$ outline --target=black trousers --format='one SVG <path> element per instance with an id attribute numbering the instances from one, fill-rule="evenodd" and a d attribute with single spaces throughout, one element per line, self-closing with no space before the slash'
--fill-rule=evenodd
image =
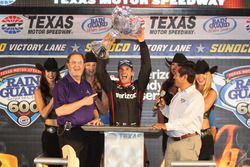
<path id="1" fill-rule="evenodd" d="M 60 133 L 59 140 L 60 146 L 62 147 L 67 144 L 73 147 L 76 153 L 76 154 L 80 161 L 80 167 L 99 167 L 100 165 L 101 153 L 99 153 L 99 150 L 96 150 L 97 143 L 99 132 L 90 132 L 82 130 L 80 127 L 74 127 L 69 130 L 70 131 L 63 130 L 63 126 L 59 126 L 59 135 Z"/>
<path id="2" fill-rule="evenodd" d="M 167 136 L 166 132 L 163 131 L 162 134 L 162 147 L 163 155 L 164 157 L 167 146 L 168 134 Z M 168 118 L 164 116 L 164 123 L 167 123 L 168 122 Z"/>
<path id="3" fill-rule="evenodd" d="M 199 160 L 212 160 L 212 156 L 214 155 L 214 147 L 213 136 L 211 135 L 206 135 L 201 137 L 202 143 L 201 149 L 200 151 Z"/>
<path id="4" fill-rule="evenodd" d="M 61 149 L 59 145 L 59 141 L 58 136 L 56 131 L 53 133 L 47 131 L 47 127 L 48 128 L 51 126 L 46 126 L 45 129 L 42 134 L 42 148 L 44 156 L 49 157 L 56 157 L 61 158 L 62 156 L 62 154 Z M 59 165 L 55 166 L 57 165 L 49 165 L 49 167 L 59 167 Z M 57 127 L 52 127 L 55 128 Z"/>

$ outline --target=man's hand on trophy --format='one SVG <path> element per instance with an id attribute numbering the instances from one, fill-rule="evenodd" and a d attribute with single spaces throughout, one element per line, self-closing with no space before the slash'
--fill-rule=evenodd
<path id="1" fill-rule="evenodd" d="M 132 36 L 137 39 L 138 39 L 139 42 L 143 42 L 145 40 L 144 36 L 145 32 L 144 34 L 144 29 L 145 28 L 141 27 L 137 30 L 139 31 L 135 34 L 131 34 L 131 36 Z"/>
<path id="2" fill-rule="evenodd" d="M 144 37 L 145 32 L 144 34 L 144 28 L 143 27 L 139 27 L 141 28 L 139 29 L 137 34 L 137 38 L 139 42 L 143 42 L 145 39 L 145 35 Z"/>
<path id="3" fill-rule="evenodd" d="M 107 33 L 104 37 L 102 41 L 95 41 L 91 42 L 91 45 L 92 51 L 96 56 L 97 57 L 101 59 L 108 59 L 109 57 L 109 51 L 111 47 L 111 46 L 115 41 L 115 37 L 114 39 L 110 33 Z"/>
<path id="4" fill-rule="evenodd" d="M 112 37 L 111 33 L 107 33 L 104 37 L 103 40 L 106 41 L 115 41 L 115 38 Z"/>
<path id="5" fill-rule="evenodd" d="M 109 50 L 111 46 L 115 41 L 115 37 L 114 39 L 110 33 L 107 33 L 104 37 L 102 41 L 103 44 L 102 45 L 108 50 Z"/>

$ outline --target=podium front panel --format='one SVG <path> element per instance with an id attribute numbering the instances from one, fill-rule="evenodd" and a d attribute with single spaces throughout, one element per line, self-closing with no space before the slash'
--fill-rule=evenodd
<path id="1" fill-rule="evenodd" d="M 137 167 L 143 167 L 144 153 L 144 133 L 140 132 L 104 132 L 105 137 L 104 166 L 107 167 Z"/>

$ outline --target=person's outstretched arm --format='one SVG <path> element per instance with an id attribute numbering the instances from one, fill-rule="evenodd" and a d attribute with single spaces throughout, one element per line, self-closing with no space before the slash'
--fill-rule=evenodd
<path id="1" fill-rule="evenodd" d="M 149 79 L 152 68 L 151 65 L 151 61 L 149 52 L 148 47 L 145 41 L 144 36 L 144 30 L 145 29 L 141 28 L 139 34 L 138 32 L 137 36 L 136 36 L 139 42 L 140 48 L 141 61 L 141 65 L 139 74 L 138 79 L 139 89 L 141 89 L 143 93 L 144 92 L 146 88 L 148 83 L 149 83 Z"/>
<path id="2" fill-rule="evenodd" d="M 99 83 L 100 81 L 101 86 L 106 93 L 110 92 L 112 87 L 112 81 L 106 69 L 106 67 L 108 60 L 106 59 L 97 59 L 97 63 L 96 72 Z"/>

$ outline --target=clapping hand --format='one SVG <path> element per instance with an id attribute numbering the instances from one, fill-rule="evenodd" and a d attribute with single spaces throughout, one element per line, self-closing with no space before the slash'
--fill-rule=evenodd
<path id="1" fill-rule="evenodd" d="M 139 42 L 143 42 L 145 40 L 144 37 L 144 29 L 145 28 L 141 27 L 137 30 L 139 31 L 135 34 L 134 34 L 129 35 L 135 38 L 138 39 Z"/>

